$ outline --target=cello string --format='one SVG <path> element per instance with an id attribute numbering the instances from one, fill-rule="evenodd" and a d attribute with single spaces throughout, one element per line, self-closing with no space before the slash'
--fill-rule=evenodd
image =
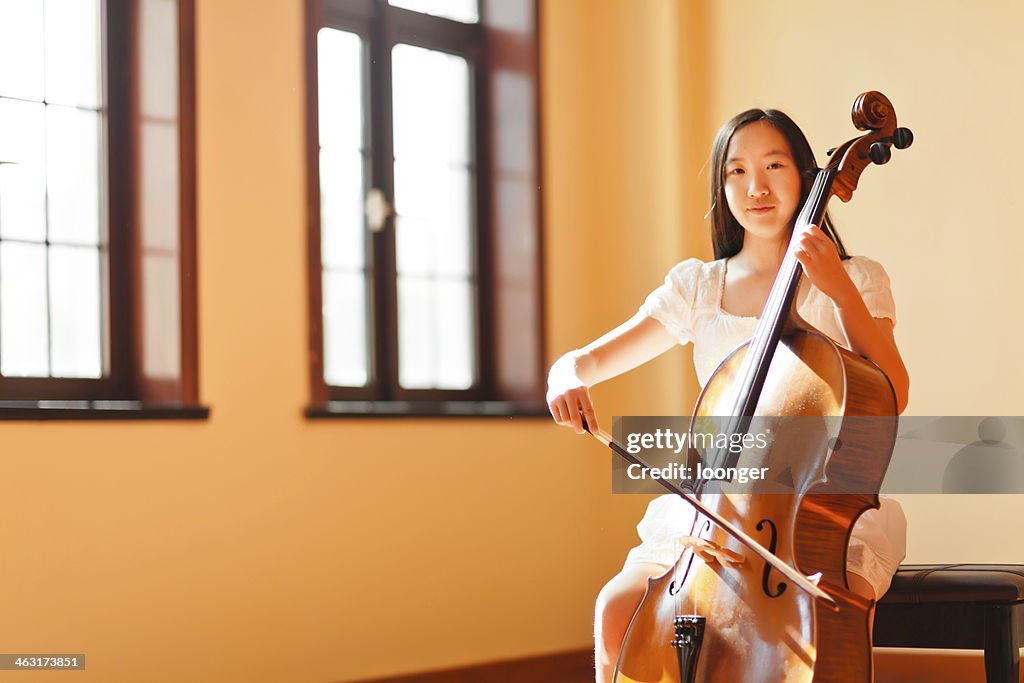
<path id="1" fill-rule="evenodd" d="M 753 415 L 759 397 L 750 397 L 757 382 L 757 376 L 761 370 L 767 375 L 765 364 L 770 363 L 775 347 L 771 345 L 774 330 L 782 326 L 785 320 L 784 309 L 785 303 L 791 291 L 790 307 L 796 305 L 796 292 L 802 273 L 802 267 L 793 254 L 792 247 L 797 237 L 796 227 L 811 224 L 816 214 L 824 215 L 823 207 L 829 196 L 834 174 L 825 168 L 817 172 L 811 189 L 797 216 L 789 245 L 778 275 L 770 291 L 750 344 L 741 369 L 740 391 L 736 395 L 724 432 L 731 442 L 732 434 L 744 431 L 749 417 Z M 712 447 L 705 460 L 712 467 L 723 465 L 722 459 L 726 457 L 725 449 Z M 708 484 L 706 480 L 699 480 L 694 492 L 699 495 Z"/>
<path id="2" fill-rule="evenodd" d="M 756 382 L 758 371 L 765 363 L 770 361 L 770 349 L 773 329 L 783 324 L 786 311 L 782 310 L 787 298 L 792 290 L 795 304 L 795 291 L 802 273 L 802 267 L 793 254 L 792 246 L 797 237 L 796 226 L 811 224 L 818 208 L 822 206 L 831 185 L 830 174 L 826 171 L 820 171 L 816 176 L 810 192 L 794 224 L 794 230 L 778 276 L 774 282 L 751 341 L 751 349 L 745 359 L 742 375 L 741 391 L 737 395 L 732 413 L 735 418 L 743 418 L 745 412 L 751 412 L 756 403 L 756 396 L 750 411 L 744 410 L 744 405 Z"/>

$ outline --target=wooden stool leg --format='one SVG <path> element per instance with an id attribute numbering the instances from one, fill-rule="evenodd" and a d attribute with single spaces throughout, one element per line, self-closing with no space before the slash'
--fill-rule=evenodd
<path id="1" fill-rule="evenodd" d="M 1018 643 L 1016 642 L 1012 608 L 1008 606 L 993 606 L 985 609 L 985 631 L 984 638 L 986 683 L 1018 683 L 1020 669 Z"/>

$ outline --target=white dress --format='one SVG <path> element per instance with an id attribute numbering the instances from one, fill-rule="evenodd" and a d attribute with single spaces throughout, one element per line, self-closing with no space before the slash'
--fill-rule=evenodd
<path id="1" fill-rule="evenodd" d="M 697 259 L 690 259 L 674 266 L 662 285 L 648 296 L 639 310 L 660 321 L 680 344 L 694 343 L 694 361 L 698 379 L 703 386 L 721 361 L 739 344 L 753 336 L 758 318 L 733 315 L 722 310 L 721 303 L 728 263 L 726 259 L 705 263 Z M 878 598 L 885 593 L 898 566 L 905 556 L 906 520 L 898 501 L 882 496 L 880 509 L 866 511 L 855 524 L 848 549 L 847 569 L 866 579 L 873 587 Z M 682 552 L 680 539 L 688 535 L 692 527 L 693 509 L 679 496 L 669 494 L 653 499 L 637 527 L 642 543 L 629 552 L 625 563 L 648 562 L 671 567 Z M 880 264 L 864 257 L 854 257 L 842 262 L 873 317 L 891 319 L 895 324 L 895 309 L 888 276 Z M 807 322 L 845 347 L 850 348 L 834 305 L 828 297 L 812 285 L 798 295 L 797 310 Z"/>

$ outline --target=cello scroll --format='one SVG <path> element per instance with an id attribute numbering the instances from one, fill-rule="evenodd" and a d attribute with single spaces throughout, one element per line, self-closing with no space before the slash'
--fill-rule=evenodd
<path id="1" fill-rule="evenodd" d="M 859 94 L 853 105 L 851 117 L 856 129 L 870 132 L 829 151 L 830 161 L 826 169 L 836 171 L 831 194 L 844 202 L 848 202 L 857 188 L 860 175 L 869 163 L 886 164 L 891 157 L 891 146 L 904 150 L 913 143 L 913 133 L 907 128 L 897 126 L 896 114 L 892 104 L 886 96 L 876 90 Z"/>

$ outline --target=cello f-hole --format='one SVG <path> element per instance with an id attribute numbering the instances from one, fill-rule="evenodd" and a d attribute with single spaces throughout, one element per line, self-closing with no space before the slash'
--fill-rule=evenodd
<path id="1" fill-rule="evenodd" d="M 771 566 L 765 562 L 762 579 L 762 590 L 769 598 L 777 598 L 783 594 L 788 586 L 784 581 L 780 581 L 773 590 L 771 587 L 769 580 L 771 573 Z M 756 527 L 759 532 L 768 526 L 770 531 L 770 538 L 767 548 L 773 554 L 775 554 L 777 543 L 777 529 L 775 524 L 769 519 L 763 519 L 757 523 Z"/>

